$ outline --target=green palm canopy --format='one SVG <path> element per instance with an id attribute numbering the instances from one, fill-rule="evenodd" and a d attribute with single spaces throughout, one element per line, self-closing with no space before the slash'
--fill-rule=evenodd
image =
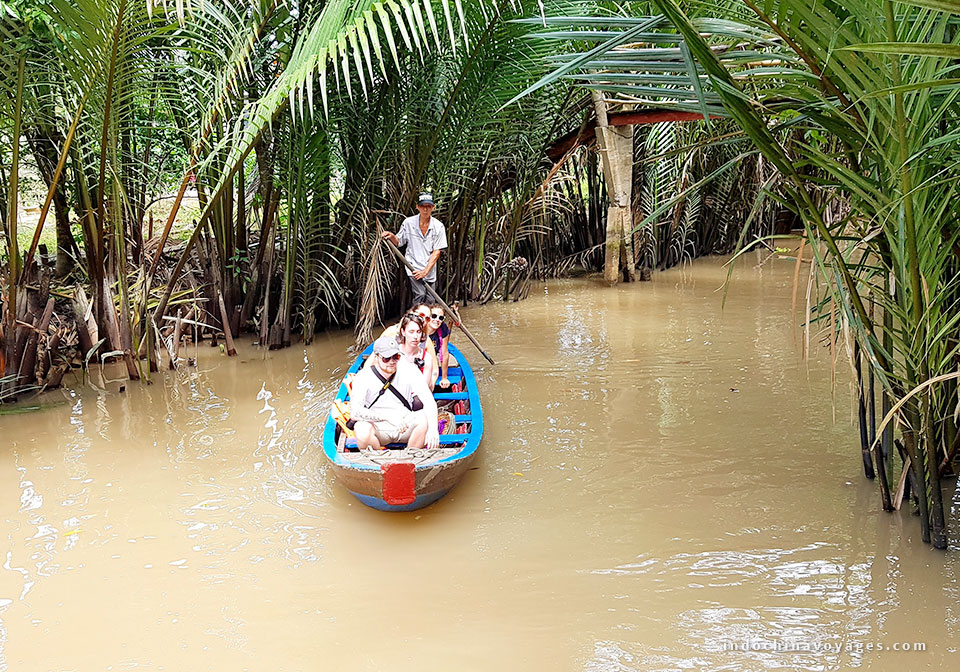
<path id="1" fill-rule="evenodd" d="M 780 171 L 781 180 L 762 194 L 800 215 L 828 295 L 885 388 L 887 409 L 895 402 L 911 467 L 927 489 L 918 496 L 924 539 L 944 549 L 946 540 L 939 476 L 940 465 L 957 451 L 959 441 L 952 415 L 957 405 L 957 356 L 960 349 L 960 211 L 956 198 L 960 175 L 960 80 L 958 76 L 960 4 L 957 0 L 851 0 L 840 3 L 799 0 L 729 3 L 684 3 L 685 11 L 673 0 L 654 1 L 662 16 L 623 18 L 563 17 L 549 20 L 539 39 L 585 46 L 581 54 L 557 56 L 558 67 L 528 91 L 565 76 L 604 93 L 616 103 L 700 111 L 704 115 L 730 116 L 753 146 Z M 885 453 L 892 454 L 891 433 L 884 432 Z M 870 474 L 870 445 L 864 444 L 864 460 Z"/>

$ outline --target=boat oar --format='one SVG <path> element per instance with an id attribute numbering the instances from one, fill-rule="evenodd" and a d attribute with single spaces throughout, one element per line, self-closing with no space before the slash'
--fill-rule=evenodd
<path id="1" fill-rule="evenodd" d="M 456 320 L 454 325 L 460 328 L 474 346 L 476 347 L 483 357 L 493 365 L 495 365 L 494 360 L 485 352 L 480 344 L 460 320 L 459 313 L 446 304 L 437 293 L 430 285 L 425 283 L 425 286 L 429 294 L 442 306 L 444 310 Z M 412 272 L 416 272 L 397 247 L 388 239 L 389 247 L 403 264 L 408 269 Z"/>

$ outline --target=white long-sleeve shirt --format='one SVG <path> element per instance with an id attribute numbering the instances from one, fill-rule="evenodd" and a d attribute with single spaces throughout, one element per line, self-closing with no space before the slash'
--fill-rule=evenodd
<path id="1" fill-rule="evenodd" d="M 376 364 L 362 368 L 352 382 L 350 415 L 353 420 L 374 422 L 385 421 L 399 424 L 410 411 L 388 388 L 377 398 L 384 385 L 374 372 Z M 416 365 L 401 358 L 397 366 L 397 370 L 390 384 L 411 404 L 414 394 L 420 399 L 429 417 L 433 417 L 435 424 L 437 414 L 436 403 L 423 375 Z"/>

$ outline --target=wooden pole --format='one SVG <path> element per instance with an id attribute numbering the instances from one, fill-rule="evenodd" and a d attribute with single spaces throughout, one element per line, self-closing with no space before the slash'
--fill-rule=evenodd
<path id="1" fill-rule="evenodd" d="M 429 294 L 442 306 L 444 310 L 456 320 L 454 326 L 458 326 L 486 360 L 491 364 L 495 365 L 494 360 L 487 354 L 479 343 L 461 321 L 458 312 L 445 303 L 432 287 L 425 283 L 425 286 Z M 388 240 L 388 246 L 406 268 L 412 272 L 416 271 L 409 263 L 401 252 L 392 242 Z"/>
<path id="2" fill-rule="evenodd" d="M 613 285 L 619 282 L 621 277 L 621 267 L 626 280 L 636 281 L 636 274 L 632 241 L 633 219 L 631 205 L 634 126 L 611 128 L 608 123 L 606 103 L 601 92 L 595 90 L 591 92 L 597 116 L 596 132 L 600 151 L 602 170 L 606 182 L 609 205 L 607 212 L 604 274 L 607 284 Z"/>

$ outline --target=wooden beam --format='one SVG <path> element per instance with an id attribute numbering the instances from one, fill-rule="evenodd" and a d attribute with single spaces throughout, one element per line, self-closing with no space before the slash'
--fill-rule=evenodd
<path id="1" fill-rule="evenodd" d="M 608 113 L 608 125 L 614 127 L 667 122 L 678 122 L 703 121 L 703 115 L 698 113 L 658 109 L 644 110 Z M 594 119 L 589 126 L 581 130 L 574 131 L 559 138 L 546 148 L 546 155 L 555 163 L 561 159 L 569 150 L 581 145 L 590 145 L 594 143 L 596 138 L 596 120 Z M 719 119 L 719 117 L 711 115 L 711 119 Z"/>

